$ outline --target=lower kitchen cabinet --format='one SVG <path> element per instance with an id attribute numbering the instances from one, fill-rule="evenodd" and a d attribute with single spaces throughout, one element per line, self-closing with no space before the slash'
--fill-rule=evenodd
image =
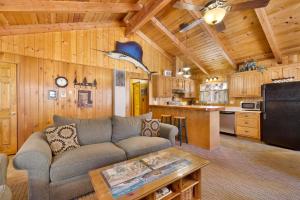
<path id="1" fill-rule="evenodd" d="M 235 115 L 235 125 L 236 133 L 238 136 L 242 136 L 256 139 L 260 139 L 260 132 L 261 128 L 260 123 L 260 113 L 258 112 L 236 112 Z"/>

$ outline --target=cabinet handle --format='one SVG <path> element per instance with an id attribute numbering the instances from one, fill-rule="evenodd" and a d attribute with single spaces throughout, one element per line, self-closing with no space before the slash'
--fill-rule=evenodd
<path id="1" fill-rule="evenodd" d="M 246 131 L 245 129 L 245 133 L 248 133 L 247 129 Z"/>
<path id="2" fill-rule="evenodd" d="M 245 122 L 245 124 L 248 124 L 248 122 Z"/>

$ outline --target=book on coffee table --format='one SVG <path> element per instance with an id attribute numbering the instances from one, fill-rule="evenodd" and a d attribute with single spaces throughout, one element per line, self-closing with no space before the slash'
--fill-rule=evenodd
<path id="1" fill-rule="evenodd" d="M 143 175 L 152 171 L 152 170 L 143 163 L 137 160 L 134 161 L 126 163 L 122 163 L 114 165 L 113 167 L 103 171 L 102 173 L 104 176 L 110 187 L 113 187 L 119 184 L 123 183 L 127 181 Z"/>
<path id="2" fill-rule="evenodd" d="M 150 154 L 150 155 L 146 157 L 141 160 L 143 162 L 149 167 L 154 170 L 156 170 L 163 167 L 171 164 L 176 162 L 180 160 L 182 160 L 182 158 L 168 152 L 158 152 L 160 153 Z"/>

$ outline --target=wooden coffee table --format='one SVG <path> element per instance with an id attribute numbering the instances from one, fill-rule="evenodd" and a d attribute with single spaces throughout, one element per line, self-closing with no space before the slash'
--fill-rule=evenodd
<path id="1" fill-rule="evenodd" d="M 132 200 L 140 199 L 155 200 L 155 192 L 159 189 L 166 186 L 172 190 L 172 193 L 162 200 L 181 199 L 186 199 L 186 192 L 189 192 L 190 197 L 192 194 L 192 199 L 201 199 L 201 169 L 210 163 L 206 160 L 196 155 L 173 147 L 168 149 L 162 150 L 163 151 L 169 152 L 184 158 L 192 162 L 191 164 L 184 168 L 162 177 L 162 178 L 149 183 L 130 193 L 122 196 L 117 199 L 121 199 Z M 103 177 L 101 171 L 102 171 L 113 166 L 109 166 L 98 169 L 89 172 L 92 184 L 96 193 L 97 198 L 100 200 L 108 200 L 113 199 L 113 197 L 109 187 Z M 148 155 L 146 155 L 123 162 L 125 163 L 134 160 L 139 160 Z"/>

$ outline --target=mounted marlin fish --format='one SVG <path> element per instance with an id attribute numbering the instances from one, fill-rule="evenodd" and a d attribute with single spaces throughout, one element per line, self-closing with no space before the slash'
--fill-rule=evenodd
<path id="1" fill-rule="evenodd" d="M 156 73 L 158 72 L 152 72 L 143 64 L 142 60 L 143 52 L 141 46 L 137 43 L 133 41 L 131 41 L 124 43 L 116 41 L 116 50 L 112 51 L 104 51 L 96 49 L 94 50 L 99 51 L 100 51 L 104 53 L 108 56 L 114 59 L 123 60 L 130 62 L 136 66 L 136 68 L 139 68 L 148 74 L 150 81 L 151 79 L 151 75 Z"/>

